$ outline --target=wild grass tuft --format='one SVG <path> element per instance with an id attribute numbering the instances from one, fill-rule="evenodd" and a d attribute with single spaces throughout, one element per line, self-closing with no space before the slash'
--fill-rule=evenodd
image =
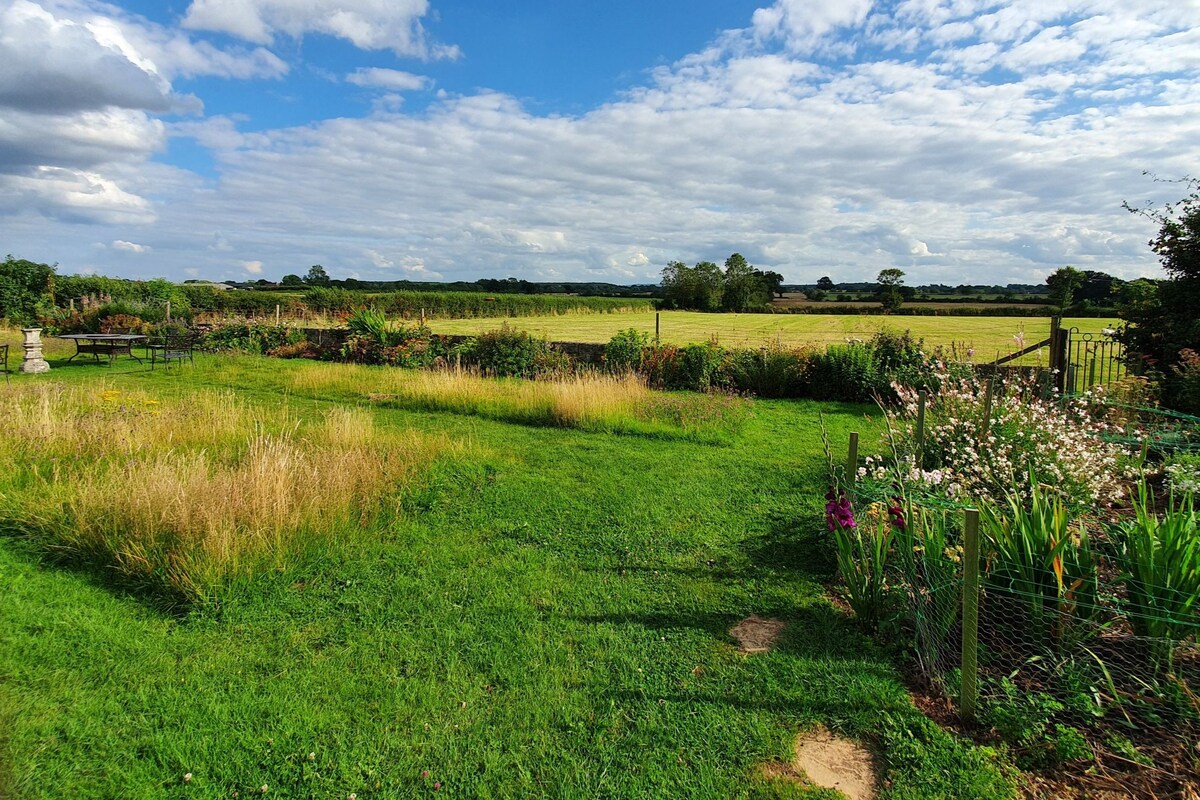
<path id="1" fill-rule="evenodd" d="M 14 425 L 0 450 L 17 468 L 0 487 L 0 511 L 11 526 L 33 535 L 54 552 L 115 567 L 125 579 L 189 601 L 203 597 L 226 577 L 281 563 L 291 549 L 312 536 L 327 536 L 348 526 L 365 524 L 382 510 L 384 498 L 398 491 L 447 444 L 436 438 L 376 427 L 369 411 L 341 408 L 313 418 L 298 418 L 285 405 L 269 409 L 253 406 L 226 393 L 205 392 L 168 398 L 118 390 L 38 385 L 13 391 Z"/>
<path id="2" fill-rule="evenodd" d="M 410 409 L 474 415 L 521 424 L 718 441 L 739 429 L 749 413 L 750 401 L 742 398 L 714 395 L 675 395 L 650 390 L 638 376 L 582 373 L 555 380 L 490 379 L 462 370 L 424 371 L 374 369 L 348 365 L 321 365 L 295 372 L 293 388 L 307 392 L 345 391 L 364 394 L 378 403 Z"/>

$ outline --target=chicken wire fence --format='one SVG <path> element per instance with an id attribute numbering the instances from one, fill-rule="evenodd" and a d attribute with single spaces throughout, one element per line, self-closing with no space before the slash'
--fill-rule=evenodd
<path id="1" fill-rule="evenodd" d="M 893 621 L 907 639 L 913 667 L 932 692 L 949 698 L 963 717 L 1006 742 L 1020 766 L 1035 769 L 1078 763 L 1129 774 L 1144 773 L 1184 793 L 1200 789 L 1200 648 L 1196 647 L 1200 625 L 1192 587 L 1154 583 L 1129 575 L 1121 558 L 1107 555 L 1099 544 L 1085 559 L 1069 545 L 1041 560 L 1031 549 L 1021 553 L 1006 546 L 991 519 L 971 531 L 970 510 L 909 508 L 903 525 L 873 525 L 880 503 L 863 503 L 862 536 L 887 535 L 886 584 Z M 1194 551 L 1174 555 L 1195 560 Z"/>

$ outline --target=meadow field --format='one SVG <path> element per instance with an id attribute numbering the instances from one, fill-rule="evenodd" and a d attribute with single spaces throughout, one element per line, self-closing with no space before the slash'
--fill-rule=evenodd
<path id="1" fill-rule="evenodd" d="M 915 338 L 923 338 L 929 346 L 957 347 L 965 361 L 967 349 L 973 349 L 975 362 L 985 362 L 1021 349 L 1015 337 L 1020 336 L 1026 345 L 1049 337 L 1049 318 L 922 316 L 891 317 L 860 315 L 723 314 L 677 311 L 661 311 L 660 332 L 662 342 L 678 345 L 715 340 L 726 346 L 753 347 L 779 340 L 785 345 L 820 347 L 853 339 L 868 339 L 879 330 L 910 331 Z M 554 341 L 606 343 L 617 331 L 633 328 L 654 334 L 656 321 L 653 314 L 583 315 L 555 317 L 488 318 L 429 321 L 436 333 L 473 335 L 500 327 L 503 323 Z M 1097 333 L 1120 322 L 1114 319 L 1082 318 L 1063 320 L 1064 327 L 1077 327 L 1083 332 Z"/>
<path id="2" fill-rule="evenodd" d="M 819 724 L 868 745 L 878 757 L 882 798 L 999 798 L 1013 794 L 1012 775 L 990 748 L 979 748 L 934 724 L 916 708 L 892 658 L 826 597 L 836 565 L 821 521 L 825 478 L 818 413 L 839 442 L 853 429 L 875 442 L 882 427 L 871 406 L 663 394 L 615 378 L 552 386 L 381 368 L 198 354 L 196 365 L 152 372 L 124 358 L 114 367 L 62 363 L 71 350 L 51 342 L 52 373 L 0 383 L 5 412 L 0 506 L 0 798 L 271 798 L 545 797 L 830 798 L 834 794 L 786 777 L 796 735 Z M 775 650 L 753 655 L 740 652 L 729 629 L 753 613 L 787 623 Z"/>

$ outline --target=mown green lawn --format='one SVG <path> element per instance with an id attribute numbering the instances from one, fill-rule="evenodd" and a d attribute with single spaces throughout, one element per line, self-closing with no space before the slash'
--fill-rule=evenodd
<path id="1" fill-rule="evenodd" d="M 903 316 L 800 314 L 709 314 L 697 312 L 661 311 L 660 332 L 662 342 L 679 345 L 715 339 L 724 345 L 757 347 L 777 340 L 788 346 L 824 346 L 857 338 L 866 339 L 882 329 L 908 331 L 931 346 L 956 347 L 961 360 L 967 360 L 967 349 L 974 349 L 973 360 L 979 363 L 989 362 L 1049 337 L 1050 318 L 1034 317 Z M 507 324 L 553 341 L 606 342 L 618 331 L 633 328 L 655 334 L 655 320 L 652 314 L 574 314 L 554 317 L 486 318 L 451 320 L 433 319 L 429 324 L 436 333 L 473 335 Z M 1076 327 L 1082 332 L 1097 333 L 1120 322 L 1112 319 L 1083 318 L 1064 320 L 1063 327 Z M 1023 334 L 1024 345 L 1017 347 L 1016 335 Z"/>
<path id="2" fill-rule="evenodd" d="M 0 537 L 0 798 L 222 798 L 259 796 L 293 798 L 513 797 L 620 798 L 834 797 L 831 793 L 760 777 L 758 764 L 789 758 L 796 733 L 819 722 L 875 747 L 885 767 L 884 798 L 1004 798 L 1012 791 L 992 756 L 940 730 L 916 711 L 889 657 L 824 597 L 833 566 L 821 523 L 823 467 L 817 412 L 823 410 L 835 442 L 853 430 L 878 435 L 868 407 L 758 401 L 741 430 L 716 443 L 527 426 L 454 414 L 374 407 L 379 423 L 442 434 L 462 447 L 441 459 L 404 497 L 402 513 L 333 542 L 317 537 L 283 567 L 230 583 L 209 603 L 182 613 L 164 613 L 155 597 L 132 594 L 101 564 L 56 560 L 10 525 Z M 288 404 L 298 419 L 362 396 L 297 389 L 291 373 L 315 365 L 203 355 L 195 367 L 151 373 L 126 360 L 113 369 L 59 364 L 49 376 L 16 376 L 13 382 L 57 380 L 173 394 L 222 385 L 257 403 Z M 726 630 L 749 613 L 783 618 L 789 625 L 778 650 L 754 657 L 739 654 Z M 0 509 L 11 486 L 0 476 Z"/>

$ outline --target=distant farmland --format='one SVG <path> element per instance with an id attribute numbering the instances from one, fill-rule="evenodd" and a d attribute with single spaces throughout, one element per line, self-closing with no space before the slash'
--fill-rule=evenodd
<path id="1" fill-rule="evenodd" d="M 927 345 L 973 349 L 975 362 L 986 362 L 1020 349 L 1019 340 L 1028 345 L 1049 337 L 1050 318 L 1032 317 L 1004 317 L 837 315 L 728 314 L 670 311 L 661 313 L 661 338 L 664 343 L 684 344 L 714 340 L 728 346 L 759 346 L 776 340 L 788 346 L 824 346 L 857 338 L 865 340 L 880 330 L 911 331 L 914 337 L 924 339 Z M 579 315 L 555 317 L 489 318 L 431 321 L 431 325 L 436 333 L 474 335 L 506 324 L 553 341 L 606 342 L 618 331 L 633 328 L 655 334 L 654 314 L 625 315 Z M 1117 319 L 1084 318 L 1064 320 L 1064 325 L 1092 333 L 1120 324 Z"/>
<path id="2" fill-rule="evenodd" d="M 955 299 L 944 301 L 905 301 L 903 308 L 914 308 L 938 310 L 950 313 L 954 309 L 972 309 L 983 310 L 1003 308 L 1046 311 L 1048 307 L 1044 304 L 1018 302 L 982 302 Z M 802 295 L 788 293 L 781 298 L 772 300 L 771 305 L 776 308 L 783 309 L 801 308 L 808 309 L 843 309 L 848 313 L 853 313 L 860 309 L 878 310 L 879 302 L 868 298 L 856 300 L 840 301 L 814 301 L 805 299 Z"/>

